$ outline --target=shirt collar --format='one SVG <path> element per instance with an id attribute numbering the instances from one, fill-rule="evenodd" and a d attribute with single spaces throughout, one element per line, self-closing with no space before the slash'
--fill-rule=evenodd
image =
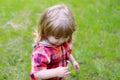
<path id="1" fill-rule="evenodd" d="M 43 40 L 39 42 L 40 47 L 41 46 L 52 47 L 59 47 L 61 45 L 56 46 L 58 45 L 54 45 L 50 43 L 46 40 Z"/>

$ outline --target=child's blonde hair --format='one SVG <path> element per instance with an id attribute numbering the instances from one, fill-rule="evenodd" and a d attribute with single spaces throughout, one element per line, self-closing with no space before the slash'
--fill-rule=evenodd
<path id="1" fill-rule="evenodd" d="M 71 12 L 66 5 L 62 4 L 58 5 L 56 5 L 48 8 L 42 13 L 41 18 L 39 22 L 37 30 L 35 34 L 34 35 L 34 41 L 36 44 L 40 41 L 44 39 L 47 39 L 48 36 L 53 36 L 58 38 L 63 37 L 68 38 L 66 37 L 70 37 L 69 41 L 70 39 L 70 42 L 72 38 L 72 34 L 75 30 L 75 24 L 73 16 Z"/>

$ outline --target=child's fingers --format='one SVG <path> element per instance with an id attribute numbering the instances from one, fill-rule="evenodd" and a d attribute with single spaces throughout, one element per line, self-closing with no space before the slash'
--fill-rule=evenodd
<path id="1" fill-rule="evenodd" d="M 68 67 L 65 67 L 65 75 L 69 75 L 70 74 L 69 69 Z"/>
<path id="2" fill-rule="evenodd" d="M 64 76 L 65 77 L 69 75 L 70 75 L 71 72 L 66 72 Z"/>
<path id="3" fill-rule="evenodd" d="M 77 65 L 75 65 L 75 70 L 78 71 L 79 70 L 79 66 Z"/>
<path id="4" fill-rule="evenodd" d="M 67 72 L 66 75 L 68 75 L 72 72 Z"/>

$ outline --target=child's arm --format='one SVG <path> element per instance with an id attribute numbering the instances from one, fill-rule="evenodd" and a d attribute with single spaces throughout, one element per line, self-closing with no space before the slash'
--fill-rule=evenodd
<path id="1" fill-rule="evenodd" d="M 39 71 L 35 73 L 34 74 L 35 79 L 36 78 L 43 79 L 47 79 L 57 77 L 64 77 L 68 75 L 69 74 L 71 73 L 69 72 L 68 67 L 57 67 L 59 68 L 50 69 L 46 69 Z"/>
<path id="2" fill-rule="evenodd" d="M 79 69 L 79 65 L 77 61 L 76 61 L 72 55 L 71 53 L 69 59 L 73 66 L 76 71 L 80 70 Z"/>

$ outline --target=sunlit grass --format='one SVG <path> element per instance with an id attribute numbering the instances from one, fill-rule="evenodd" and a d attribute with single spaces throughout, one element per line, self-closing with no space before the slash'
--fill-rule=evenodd
<path id="1" fill-rule="evenodd" d="M 119 51 L 120 45 L 120 29 L 119 25 L 120 19 L 120 1 L 118 0 L 50 0 L 52 1 L 44 0 L 19 0 L 21 1 L 15 0 L 4 0 L 0 2 L 0 55 L 0 80 L 29 80 L 29 74 L 31 65 L 30 64 L 30 55 L 32 51 L 32 34 L 37 25 L 41 11 L 50 6 L 55 4 L 62 3 L 62 2 L 68 5 L 73 13 L 76 21 L 77 29 L 73 36 L 73 55 L 79 63 L 80 65 L 80 70 L 77 72 L 75 72 L 70 64 L 69 65 L 70 70 L 71 74 L 68 78 L 68 80 L 119 80 L 120 78 L 120 49 Z"/>

